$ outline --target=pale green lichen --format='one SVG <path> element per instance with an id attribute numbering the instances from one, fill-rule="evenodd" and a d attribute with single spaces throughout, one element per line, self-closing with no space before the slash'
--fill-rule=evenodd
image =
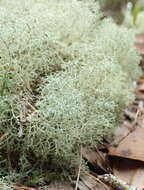
<path id="1" fill-rule="evenodd" d="M 4 177 L 0 175 L 0 184 L 1 186 L 0 187 L 1 190 L 15 190 L 12 188 L 11 187 L 8 187 L 9 182 L 11 183 L 12 181 L 9 181 L 8 177 L 9 178 L 8 176 Z M 12 184 L 11 185 L 12 185 Z"/>
<path id="2" fill-rule="evenodd" d="M 1 143 L 1 149 L 0 158 L 3 168 L 8 169 L 8 165 L 12 163 L 12 168 L 18 167 L 20 171 L 28 171 L 32 166 L 31 156 L 38 160 L 44 161 L 48 161 L 50 156 L 53 160 L 60 159 L 61 163 L 67 161 L 64 165 L 74 167 L 76 163 L 78 152 L 81 145 L 93 146 L 101 142 L 104 135 L 111 134 L 113 129 L 118 126 L 122 116 L 122 111 L 124 108 L 133 97 L 132 92 L 132 86 L 133 80 L 139 75 L 140 71 L 138 67 L 139 57 L 136 51 L 133 47 L 133 31 L 116 25 L 109 19 L 100 20 L 99 5 L 91 0 L 87 2 L 72 0 L 27 0 L 21 1 L 0 0 L 0 56 L 0 109 L 1 113 L 0 118 L 0 136 L 7 134 Z M 9 153 L 11 160 L 6 159 Z"/>
<path id="3" fill-rule="evenodd" d="M 126 75 L 122 71 L 120 66 L 113 63 L 101 62 L 97 63 L 86 63 L 81 67 L 81 71 L 76 76 L 71 69 L 66 74 L 62 73 L 47 77 L 46 82 L 42 88 L 42 92 L 39 100 L 36 104 L 38 108 L 37 117 L 35 115 L 31 122 L 32 125 L 28 128 L 28 134 L 26 142 L 32 147 L 36 154 L 46 158 L 50 154 L 55 154 L 59 156 L 72 157 L 72 151 L 75 155 L 74 147 L 82 145 L 94 145 L 100 141 L 102 137 L 112 132 L 112 129 L 117 126 L 120 120 L 122 110 L 131 98 L 131 95 Z"/>

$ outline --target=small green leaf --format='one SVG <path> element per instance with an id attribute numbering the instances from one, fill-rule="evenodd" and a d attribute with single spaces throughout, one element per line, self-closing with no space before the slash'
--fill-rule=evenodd
<path id="1" fill-rule="evenodd" d="M 139 2 L 137 2 L 134 7 L 132 11 L 133 20 L 133 24 L 135 24 L 136 23 L 137 17 L 141 10 L 141 7 Z"/>

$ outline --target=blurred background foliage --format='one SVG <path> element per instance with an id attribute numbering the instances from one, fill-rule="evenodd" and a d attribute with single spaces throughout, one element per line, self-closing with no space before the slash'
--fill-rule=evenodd
<path id="1" fill-rule="evenodd" d="M 123 24 L 129 27 L 134 27 L 141 31 L 144 31 L 144 0 L 97 0 L 95 1 L 99 1 L 101 8 L 102 12 L 103 10 L 104 17 L 110 16 L 114 19 L 117 24 Z"/>

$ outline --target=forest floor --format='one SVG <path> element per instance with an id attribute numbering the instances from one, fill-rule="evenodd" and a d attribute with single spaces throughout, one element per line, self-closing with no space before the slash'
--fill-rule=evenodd
<path id="1" fill-rule="evenodd" d="M 113 138 L 110 139 L 106 138 L 103 146 L 96 147 L 92 150 L 82 147 L 81 150 L 81 157 L 79 165 L 79 169 L 76 181 L 64 182 L 58 183 L 54 183 L 50 184 L 47 190 L 144 190 L 144 148 L 144 110 L 144 74 L 136 81 L 135 96 L 135 100 L 125 109 L 124 114 L 124 118 L 125 118 L 120 127 L 116 129 Z M 142 46 L 139 38 L 142 38 L 143 43 L 144 41 L 144 34 L 140 37 L 138 35 L 135 45 L 139 49 L 141 54 L 144 54 L 144 46 Z M 81 161 L 82 157 L 87 160 L 90 172 L 81 171 Z M 9 186 L 16 190 L 40 190 L 35 188 L 20 186 Z M 144 62 L 143 55 L 141 60 L 140 65 L 143 71 L 144 66 Z M 1 189 L 5 186 L 0 186 Z"/>

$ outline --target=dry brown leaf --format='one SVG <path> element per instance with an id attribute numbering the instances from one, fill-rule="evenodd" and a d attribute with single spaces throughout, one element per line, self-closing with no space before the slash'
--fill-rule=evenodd
<path id="1" fill-rule="evenodd" d="M 100 180 L 98 178 L 91 175 L 89 175 L 81 177 L 81 179 L 86 186 L 91 190 L 110 190 L 110 188 Z"/>
<path id="2" fill-rule="evenodd" d="M 135 126 L 131 125 L 133 124 L 128 121 L 124 121 L 123 124 L 124 127 L 127 128 L 128 131 L 132 131 L 134 127 Z M 126 134 L 125 136 L 127 136 Z M 128 134 L 128 133 L 127 132 L 127 134 Z"/>
<path id="3" fill-rule="evenodd" d="M 144 128 L 137 127 L 137 128 L 122 140 L 117 146 L 117 147 L 111 146 L 107 149 L 109 150 L 109 155 L 117 156 L 125 158 L 135 159 L 136 160 L 144 161 L 144 132 Z"/>
<path id="4" fill-rule="evenodd" d="M 136 89 L 135 90 L 135 94 L 137 99 L 142 100 L 144 100 L 144 83 L 139 85 L 138 85 Z"/>
<path id="5" fill-rule="evenodd" d="M 140 166 L 142 167 L 138 167 L 135 171 L 131 181 L 131 185 L 133 186 L 137 186 L 138 188 L 142 190 L 143 188 L 144 190 L 144 166 Z"/>
<path id="6" fill-rule="evenodd" d="M 125 111 L 124 111 L 126 116 L 130 118 L 131 120 L 135 119 L 135 113 L 134 113 L 130 110 L 129 109 L 125 109 Z"/>
<path id="7" fill-rule="evenodd" d="M 113 157 L 112 160 L 112 164 L 113 174 L 118 178 L 128 183 L 129 184 L 130 184 L 132 177 L 136 169 L 137 168 L 135 162 L 134 164 L 134 160 L 125 159 L 117 157 Z"/>
<path id="8" fill-rule="evenodd" d="M 138 86 L 139 85 L 144 83 L 144 76 L 140 76 L 140 77 L 137 82 Z"/>
<path id="9" fill-rule="evenodd" d="M 136 41 L 134 44 L 137 49 L 138 49 L 141 54 L 144 54 L 144 34 L 137 34 L 135 35 Z"/>
<path id="10" fill-rule="evenodd" d="M 102 169 L 102 170 L 107 172 L 110 168 L 108 167 L 109 165 L 107 158 L 107 154 L 102 152 L 98 150 L 94 150 L 88 149 L 83 147 L 82 150 L 82 154 L 83 158 L 84 158 L 96 168 L 98 168 Z"/>
<path id="11" fill-rule="evenodd" d="M 113 157 L 112 160 L 112 165 L 114 175 L 118 178 L 126 182 L 132 186 L 134 186 L 140 189 L 141 190 L 144 188 L 144 162 L 139 161 L 135 160 L 125 159 L 117 157 Z"/>
<path id="12" fill-rule="evenodd" d="M 110 188 L 100 180 L 96 177 L 92 176 L 94 175 L 89 174 L 88 175 L 82 176 L 80 176 L 80 180 L 78 184 L 78 186 L 79 190 L 110 190 Z M 76 183 L 75 181 L 74 184 Z"/>
<path id="13" fill-rule="evenodd" d="M 136 99 L 133 103 L 129 108 L 125 110 L 125 113 L 126 119 L 123 124 L 120 128 L 116 129 L 114 138 L 114 142 L 108 147 L 110 158 L 111 160 L 113 173 L 116 178 L 124 181 L 131 185 L 132 187 L 136 187 L 141 190 L 144 189 L 144 134 L 144 76 L 142 76 L 138 79 L 137 84 L 137 86 L 135 90 Z M 135 45 L 143 56 L 144 59 L 144 34 L 140 34 L 136 36 L 136 41 Z"/>
<path id="14" fill-rule="evenodd" d="M 131 127 L 128 128 L 124 123 L 121 127 L 116 128 L 116 130 L 114 132 L 114 138 L 113 143 L 112 141 L 110 148 L 112 146 L 117 147 L 122 140 L 130 133 L 130 129 L 132 128 L 132 123 L 131 125 L 130 123 Z"/>
<path id="15" fill-rule="evenodd" d="M 143 93 L 144 93 L 144 83 L 143 83 L 139 85 L 138 84 L 137 90 Z"/>
<path id="16" fill-rule="evenodd" d="M 137 91 L 134 93 L 136 94 L 136 98 L 139 100 L 144 100 L 144 93 L 141 93 Z"/>
<path id="17" fill-rule="evenodd" d="M 128 108 L 125 111 L 125 115 L 126 119 L 120 127 L 116 128 L 116 130 L 114 132 L 114 139 L 112 143 L 110 144 L 116 147 L 118 146 L 120 142 L 124 140 L 134 129 L 135 131 L 135 129 L 137 125 L 140 120 L 140 117 L 143 112 L 144 114 L 143 110 L 144 110 L 143 106 L 143 102 L 141 101 L 134 101 L 132 105 Z"/>
<path id="18" fill-rule="evenodd" d="M 144 54 L 144 44 L 137 42 L 135 42 L 135 46 L 139 51 L 140 54 Z M 143 41 L 143 43 L 144 43 L 144 42 Z"/>
<path id="19" fill-rule="evenodd" d="M 96 185 L 96 181 L 92 178 L 90 177 L 92 176 L 83 176 L 79 178 L 83 181 L 83 182 L 89 189 L 93 189 Z"/>
<path id="20" fill-rule="evenodd" d="M 142 41 L 143 43 L 144 39 L 144 34 L 142 33 L 137 34 L 135 36 L 137 41 L 141 42 Z"/>

